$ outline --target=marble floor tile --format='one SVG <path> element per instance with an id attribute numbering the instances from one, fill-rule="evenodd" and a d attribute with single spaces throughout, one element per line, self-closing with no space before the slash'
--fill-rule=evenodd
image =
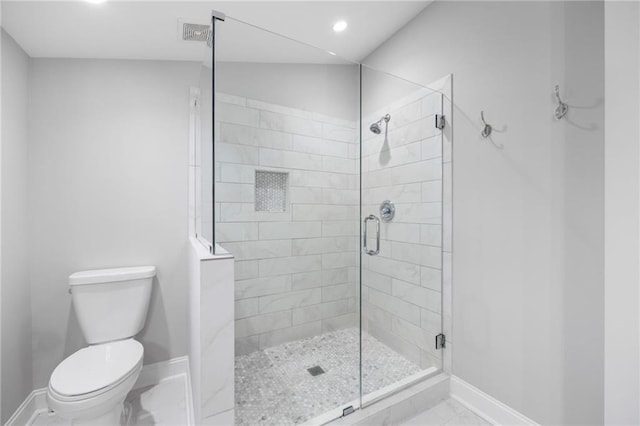
<path id="1" fill-rule="evenodd" d="M 128 407 L 130 414 L 129 426 L 156 425 L 172 426 L 179 425 L 187 425 L 187 406 L 185 376 L 177 376 L 166 379 L 155 385 L 132 390 L 127 397 Z M 51 413 L 41 413 L 35 419 L 31 426 L 69 426 L 69 422 Z"/>

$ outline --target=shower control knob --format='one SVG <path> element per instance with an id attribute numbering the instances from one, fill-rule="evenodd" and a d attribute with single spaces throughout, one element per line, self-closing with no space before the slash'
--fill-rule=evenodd
<path id="1" fill-rule="evenodd" d="M 394 218 L 395 214 L 395 207 L 394 203 L 389 200 L 386 200 L 381 203 L 379 210 L 381 220 L 385 222 L 389 222 L 390 221 Z"/>

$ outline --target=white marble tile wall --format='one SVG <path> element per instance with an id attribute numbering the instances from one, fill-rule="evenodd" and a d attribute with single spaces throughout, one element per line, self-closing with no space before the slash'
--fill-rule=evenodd
<path id="1" fill-rule="evenodd" d="M 215 197 L 219 215 L 216 220 L 216 241 L 236 257 L 236 280 L 235 284 L 236 314 L 235 330 L 237 355 L 340 328 L 354 326 L 358 324 L 356 303 L 357 289 L 359 194 L 357 134 L 355 123 L 314 113 L 225 94 L 218 94 L 216 109 L 216 169 L 220 171 L 216 178 Z M 288 204 L 285 212 L 264 212 L 255 210 L 254 187 L 256 170 L 287 173 Z"/>
<path id="2" fill-rule="evenodd" d="M 196 424 L 208 424 L 206 420 L 234 408 L 235 404 L 234 389 L 235 384 L 234 367 L 234 298 L 233 284 L 234 280 L 234 257 L 228 254 L 223 254 L 221 250 L 216 249 L 216 255 L 211 255 L 200 242 L 192 238 L 189 254 L 189 309 L 190 317 L 189 331 L 190 335 L 189 358 Z"/>
<path id="3" fill-rule="evenodd" d="M 381 253 L 374 257 L 366 256 L 363 260 L 363 326 L 367 332 L 424 368 L 431 366 L 441 367 L 441 353 L 434 348 L 435 336 L 442 331 L 442 281 L 443 261 L 450 258 L 443 258 L 443 204 L 448 203 L 443 198 L 443 166 L 442 131 L 435 127 L 435 114 L 442 112 L 442 94 L 422 90 L 368 116 L 366 123 L 373 122 L 386 113 L 391 115 L 387 137 L 369 132 L 363 136 L 363 215 L 374 214 L 379 217 L 379 203 L 388 199 L 395 203 L 396 210 L 395 217 L 391 222 L 381 224 Z M 369 245 L 375 245 L 375 241 L 370 240 Z M 363 347 L 363 357 L 367 356 Z M 450 162 L 444 165 L 450 168 Z"/>

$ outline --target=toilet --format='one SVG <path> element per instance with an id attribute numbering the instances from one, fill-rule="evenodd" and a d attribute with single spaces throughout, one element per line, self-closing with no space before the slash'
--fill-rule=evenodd
<path id="1" fill-rule="evenodd" d="M 62 361 L 53 371 L 48 385 L 47 400 L 49 406 L 58 416 L 70 421 L 72 425 L 122 425 L 125 397 L 132 389 L 141 371 L 144 351 L 142 344 L 133 339 L 144 327 L 150 299 L 153 278 L 157 272 L 155 266 L 142 266 L 77 272 L 69 276 L 70 290 L 76 315 L 82 331 L 89 346 L 79 350 Z"/>

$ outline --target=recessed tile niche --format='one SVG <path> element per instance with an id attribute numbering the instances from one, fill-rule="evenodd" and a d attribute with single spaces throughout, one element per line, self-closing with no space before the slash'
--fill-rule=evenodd
<path id="1" fill-rule="evenodd" d="M 285 212 L 287 208 L 287 191 L 288 173 L 264 171 L 260 171 L 256 170 L 255 181 L 255 210 L 266 212 Z"/>

